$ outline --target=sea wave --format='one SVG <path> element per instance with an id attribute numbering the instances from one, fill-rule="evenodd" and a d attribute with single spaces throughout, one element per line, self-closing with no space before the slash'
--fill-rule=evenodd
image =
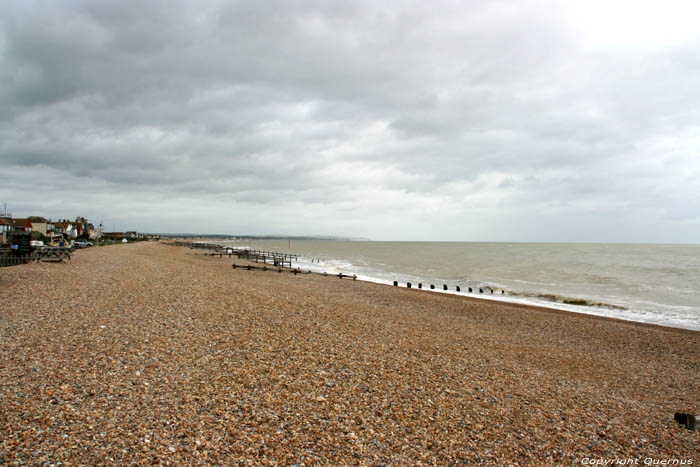
<path id="1" fill-rule="evenodd" d="M 593 307 L 606 308 L 613 310 L 629 310 L 627 306 L 616 304 L 603 302 L 584 298 L 563 296 L 561 295 L 549 293 L 527 293 L 512 291 L 505 291 L 509 295 L 525 297 L 537 300 L 543 300 L 549 302 L 560 303 L 569 305 Z"/>

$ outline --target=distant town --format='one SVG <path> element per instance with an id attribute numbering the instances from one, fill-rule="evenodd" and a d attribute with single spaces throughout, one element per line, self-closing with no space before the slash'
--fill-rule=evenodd
<path id="1" fill-rule="evenodd" d="M 90 222 L 86 217 L 78 216 L 73 220 L 61 218 L 54 220 L 41 216 L 15 217 L 5 209 L 0 212 L 0 249 L 15 248 L 20 241 L 34 248 L 48 246 L 84 247 L 100 244 L 126 243 L 135 241 L 152 240 L 157 240 L 161 238 L 172 238 L 238 240 L 339 240 L 347 241 L 356 240 L 368 240 L 364 238 L 351 238 L 321 235 L 243 235 L 188 233 L 142 233 L 135 231 L 104 231 L 103 225 Z"/>
<path id="2" fill-rule="evenodd" d="M 158 235 L 140 233 L 135 231 L 104 232 L 101 225 L 95 225 L 86 218 L 78 216 L 75 220 L 65 219 L 52 220 L 41 216 L 31 216 L 24 218 L 16 218 L 6 212 L 0 214 L 0 244 L 5 247 L 14 245 L 13 238 L 29 238 L 32 247 L 49 246 L 69 246 L 78 242 L 88 246 L 100 242 L 120 242 L 125 243 L 159 238 Z"/>

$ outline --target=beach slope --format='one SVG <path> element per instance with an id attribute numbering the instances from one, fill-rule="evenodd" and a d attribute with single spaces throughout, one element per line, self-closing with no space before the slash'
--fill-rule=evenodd
<path id="1" fill-rule="evenodd" d="M 700 464 L 700 432 L 687 430 L 672 419 L 676 411 L 698 414 L 700 397 L 700 333 L 543 309 L 514 306 L 331 277 L 231 269 L 232 259 L 194 255 L 193 250 L 153 242 L 80 250 L 65 264 L 32 264 L 0 269 L 0 464 L 123 464 L 360 465 L 502 465 L 584 464 L 600 459 L 675 460 Z"/>

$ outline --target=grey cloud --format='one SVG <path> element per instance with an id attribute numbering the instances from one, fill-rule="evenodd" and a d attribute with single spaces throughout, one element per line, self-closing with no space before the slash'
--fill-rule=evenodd
<path id="1" fill-rule="evenodd" d="M 434 223 L 453 221 L 447 212 L 459 212 L 463 220 L 449 230 L 451 239 L 466 239 L 477 212 L 489 223 L 479 232 L 495 235 L 512 222 L 552 224 L 547 209 L 580 227 L 581 212 L 610 226 L 610 210 L 623 209 L 619 223 L 643 224 L 650 208 L 698 233 L 697 198 L 690 196 L 699 167 L 694 155 L 700 118 L 693 104 L 698 101 L 698 40 L 656 50 L 585 50 L 567 20 L 565 7 L 535 0 L 523 2 L 441 2 L 437 4 L 356 2 L 99 2 L 63 1 L 46 4 L 3 2 L 0 9 L 0 194 L 12 204 L 23 181 L 38 179 L 59 197 L 79 198 L 91 190 L 103 210 L 125 217 L 137 205 L 151 231 L 159 223 L 181 229 L 164 214 L 172 206 L 197 211 L 199 226 L 233 208 L 249 214 L 250 225 L 219 224 L 221 229 L 264 229 L 265 218 L 292 212 L 301 220 L 289 225 L 290 233 L 332 233 L 333 226 L 355 229 L 348 234 L 373 237 L 432 238 L 442 232 L 423 221 L 428 214 Z M 389 219 L 393 229 L 381 231 L 381 222 L 363 224 L 363 219 Z M 597 229 L 589 228 L 590 240 L 611 240 Z M 674 164 L 682 164 L 687 175 L 679 175 Z M 155 204 L 153 209 L 143 208 L 143 199 Z M 145 212 L 159 220 L 149 225 Z"/>

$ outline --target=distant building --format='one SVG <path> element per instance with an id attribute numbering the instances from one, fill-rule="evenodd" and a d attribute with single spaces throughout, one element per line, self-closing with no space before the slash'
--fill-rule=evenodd
<path id="1" fill-rule="evenodd" d="M 86 229 L 85 231 L 90 239 L 97 239 L 98 235 L 98 231 L 97 230 L 92 223 L 87 223 Z"/>
<path id="2" fill-rule="evenodd" d="M 32 222 L 28 219 L 20 218 L 10 219 L 14 226 L 14 231 L 21 231 L 29 233 L 33 232 L 32 231 Z"/>
<path id="3" fill-rule="evenodd" d="M 86 218 L 82 217 L 76 217 L 74 223 L 78 228 L 80 232 L 79 235 L 82 235 L 83 233 L 90 234 L 90 225 L 91 225 Z"/>
<path id="4" fill-rule="evenodd" d="M 53 224 L 54 225 L 55 233 L 63 235 L 65 239 L 73 238 L 77 238 L 82 232 L 82 227 L 80 224 L 76 223 L 66 220 L 62 220 Z"/>
<path id="5" fill-rule="evenodd" d="M 53 231 L 53 224 L 46 219 L 42 217 L 38 216 L 31 216 L 26 219 L 32 224 L 32 231 L 41 233 L 42 235 L 47 236 Z"/>
<path id="6" fill-rule="evenodd" d="M 8 235 L 11 230 L 13 230 L 13 225 L 5 219 L 1 218 L 0 219 L 0 243 L 3 244 L 7 244 L 8 242 Z"/>
<path id="7" fill-rule="evenodd" d="M 102 236 L 105 240 L 116 240 L 121 241 L 124 237 L 125 239 L 125 233 L 123 232 L 104 232 L 103 231 Z"/>

